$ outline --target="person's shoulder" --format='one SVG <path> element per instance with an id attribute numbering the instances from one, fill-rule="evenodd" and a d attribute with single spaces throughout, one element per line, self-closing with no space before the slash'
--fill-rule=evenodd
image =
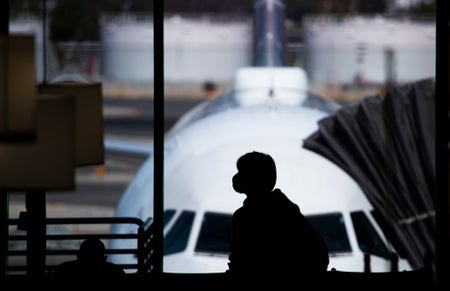
<path id="1" fill-rule="evenodd" d="M 75 267 L 79 265 L 79 261 L 77 260 L 72 260 L 70 261 L 66 261 L 59 264 L 58 267 L 63 268 L 71 267 Z"/>
<path id="2" fill-rule="evenodd" d="M 108 272 L 116 274 L 125 274 L 124 270 L 118 265 L 115 264 L 111 262 L 106 261 L 104 264 L 106 269 L 108 270 Z"/>
<path id="3" fill-rule="evenodd" d="M 277 199 L 282 201 L 291 202 L 290 200 L 284 192 L 277 188 L 276 188 L 272 191 L 271 196 L 275 199 Z"/>
<path id="4" fill-rule="evenodd" d="M 70 260 L 72 261 L 67 261 L 63 262 L 56 266 L 55 270 L 55 274 L 68 274 L 72 273 L 76 271 L 80 268 L 80 265 L 78 260 Z"/>
<path id="5" fill-rule="evenodd" d="M 300 209 L 298 205 L 288 198 L 288 196 L 283 192 L 279 189 L 274 189 L 272 192 L 274 199 L 278 201 L 278 203 L 280 203 L 286 207 L 289 207 L 296 211 L 300 211 Z"/>

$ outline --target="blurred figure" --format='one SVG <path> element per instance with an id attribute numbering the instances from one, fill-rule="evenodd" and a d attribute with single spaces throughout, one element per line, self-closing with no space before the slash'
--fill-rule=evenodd
<path id="1" fill-rule="evenodd" d="M 298 278 L 305 274 L 315 274 L 327 271 L 329 261 L 326 243 L 317 231 L 307 221 L 296 204 L 289 200 L 285 194 L 279 189 L 274 189 L 277 177 L 275 162 L 271 156 L 267 154 L 253 151 L 245 154 L 237 160 L 237 173 L 233 176 L 232 181 L 234 190 L 247 196 L 242 206 L 233 213 L 232 230 L 232 237 L 230 245 L 229 268 L 227 272 L 234 276 L 263 280 L 267 280 L 271 278 Z"/>
<path id="2" fill-rule="evenodd" d="M 208 100 L 209 99 L 214 99 L 218 96 L 220 92 L 216 83 L 212 81 L 205 81 L 205 83 L 203 85 L 203 90 Z"/>
<path id="3" fill-rule="evenodd" d="M 123 269 L 113 263 L 106 261 L 107 257 L 105 253 L 105 247 L 102 241 L 97 238 L 86 238 L 81 244 L 77 255 L 77 259 L 75 260 L 64 262 L 57 266 L 54 272 L 55 276 L 67 278 L 68 277 L 76 279 L 105 279 L 112 280 L 123 277 L 125 273 Z"/>

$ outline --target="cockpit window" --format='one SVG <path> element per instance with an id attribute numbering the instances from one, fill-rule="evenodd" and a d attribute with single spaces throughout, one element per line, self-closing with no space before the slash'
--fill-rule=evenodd
<path id="1" fill-rule="evenodd" d="M 186 248 L 193 223 L 195 212 L 191 211 L 183 211 L 177 219 L 172 227 L 165 237 L 164 240 L 164 255 L 171 254 L 183 251 Z"/>
<path id="2" fill-rule="evenodd" d="M 387 220 L 380 212 L 379 210 L 375 209 L 373 209 L 370 213 L 380 227 L 384 235 L 385 236 L 401 258 L 406 259 L 407 257 L 407 252 L 398 235 L 397 236 L 394 229 L 392 226 Z"/>
<path id="3" fill-rule="evenodd" d="M 175 210 L 173 209 L 168 209 L 164 211 L 163 220 L 163 226 L 165 227 L 174 215 L 175 214 Z"/>
<path id="4" fill-rule="evenodd" d="M 231 237 L 231 232 L 232 216 L 229 214 L 219 214 L 221 213 L 206 212 L 204 218 L 202 222 L 201 228 L 195 249 L 195 251 L 199 252 L 203 252 L 223 254 L 227 254 L 229 251 L 229 244 Z"/>
<path id="5" fill-rule="evenodd" d="M 390 257 L 390 253 L 387 247 L 382 240 L 376 231 L 366 215 L 363 211 L 358 211 L 350 213 L 356 235 L 359 247 L 363 252 L 389 259 Z"/>
<path id="6" fill-rule="evenodd" d="M 323 215 L 311 215 L 306 217 L 312 226 L 321 234 L 325 241 L 327 245 L 329 253 L 334 253 L 351 252 L 351 248 L 343 216 L 339 213 L 330 213 Z"/>
<path id="7" fill-rule="evenodd" d="M 219 213 L 207 212 L 203 219 L 199 235 L 196 246 L 195 251 L 220 254 L 227 254 L 229 251 L 229 243 L 231 239 L 231 233 L 232 215 Z M 318 231 L 322 235 L 326 242 L 328 247 L 329 253 L 334 253 L 351 252 L 351 248 L 344 221 L 342 214 L 338 213 L 331 213 L 331 214 L 308 216 L 307 219 Z"/>

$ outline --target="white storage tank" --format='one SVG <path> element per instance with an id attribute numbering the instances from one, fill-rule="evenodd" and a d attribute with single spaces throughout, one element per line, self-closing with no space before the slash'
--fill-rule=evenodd
<path id="1" fill-rule="evenodd" d="M 117 16 L 103 16 L 101 20 L 101 40 L 102 48 L 101 69 L 102 75 L 105 80 L 114 81 L 153 82 L 153 22 L 150 16 L 140 18 L 135 15 L 129 15 L 125 14 Z"/>
<path id="2" fill-rule="evenodd" d="M 435 26 L 435 20 L 431 19 L 419 21 L 414 21 L 410 19 L 390 19 L 381 17 L 354 17 L 336 18 L 310 17 L 304 20 L 306 53 L 305 62 L 305 68 L 312 84 L 348 84 L 356 81 L 381 84 L 388 80 L 388 69 L 397 82 L 409 82 L 435 76 L 436 41 Z"/>
<path id="3" fill-rule="evenodd" d="M 165 75 L 165 82 L 184 83 L 202 83 L 206 81 L 223 82 L 230 82 L 237 68 L 251 64 L 252 34 L 252 20 L 244 18 L 233 21 L 221 21 L 222 17 L 218 17 L 214 15 L 197 15 L 185 16 L 175 15 L 166 17 L 164 21 L 164 33 L 165 49 L 164 53 Z M 150 16 L 144 17 L 137 15 L 123 15 L 119 17 L 103 17 L 101 35 L 103 47 L 102 70 L 103 76 L 109 80 L 135 82 L 153 82 L 153 22 Z"/>

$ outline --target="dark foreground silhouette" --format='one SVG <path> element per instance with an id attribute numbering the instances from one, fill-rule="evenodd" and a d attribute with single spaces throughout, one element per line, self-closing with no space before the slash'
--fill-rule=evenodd
<path id="1" fill-rule="evenodd" d="M 106 261 L 107 257 L 105 254 L 105 247 L 102 241 L 96 238 L 89 238 L 84 240 L 80 246 L 76 261 L 75 260 L 64 262 L 57 266 L 54 273 L 55 278 L 60 279 L 71 279 L 75 282 L 81 282 L 86 280 L 93 281 L 116 280 L 124 277 L 125 273 L 122 268 L 110 262 Z"/>
<path id="2" fill-rule="evenodd" d="M 247 196 L 240 208 L 234 212 L 232 226 L 232 237 L 230 245 L 229 268 L 226 272 L 235 277 L 256 279 L 260 280 L 297 278 L 320 273 L 326 273 L 329 261 L 326 243 L 320 235 L 308 222 L 301 212 L 299 207 L 294 203 L 279 189 L 274 189 L 277 177 L 275 162 L 270 155 L 258 152 L 249 152 L 240 157 L 237 162 L 237 172 L 232 179 L 234 190 Z"/>

